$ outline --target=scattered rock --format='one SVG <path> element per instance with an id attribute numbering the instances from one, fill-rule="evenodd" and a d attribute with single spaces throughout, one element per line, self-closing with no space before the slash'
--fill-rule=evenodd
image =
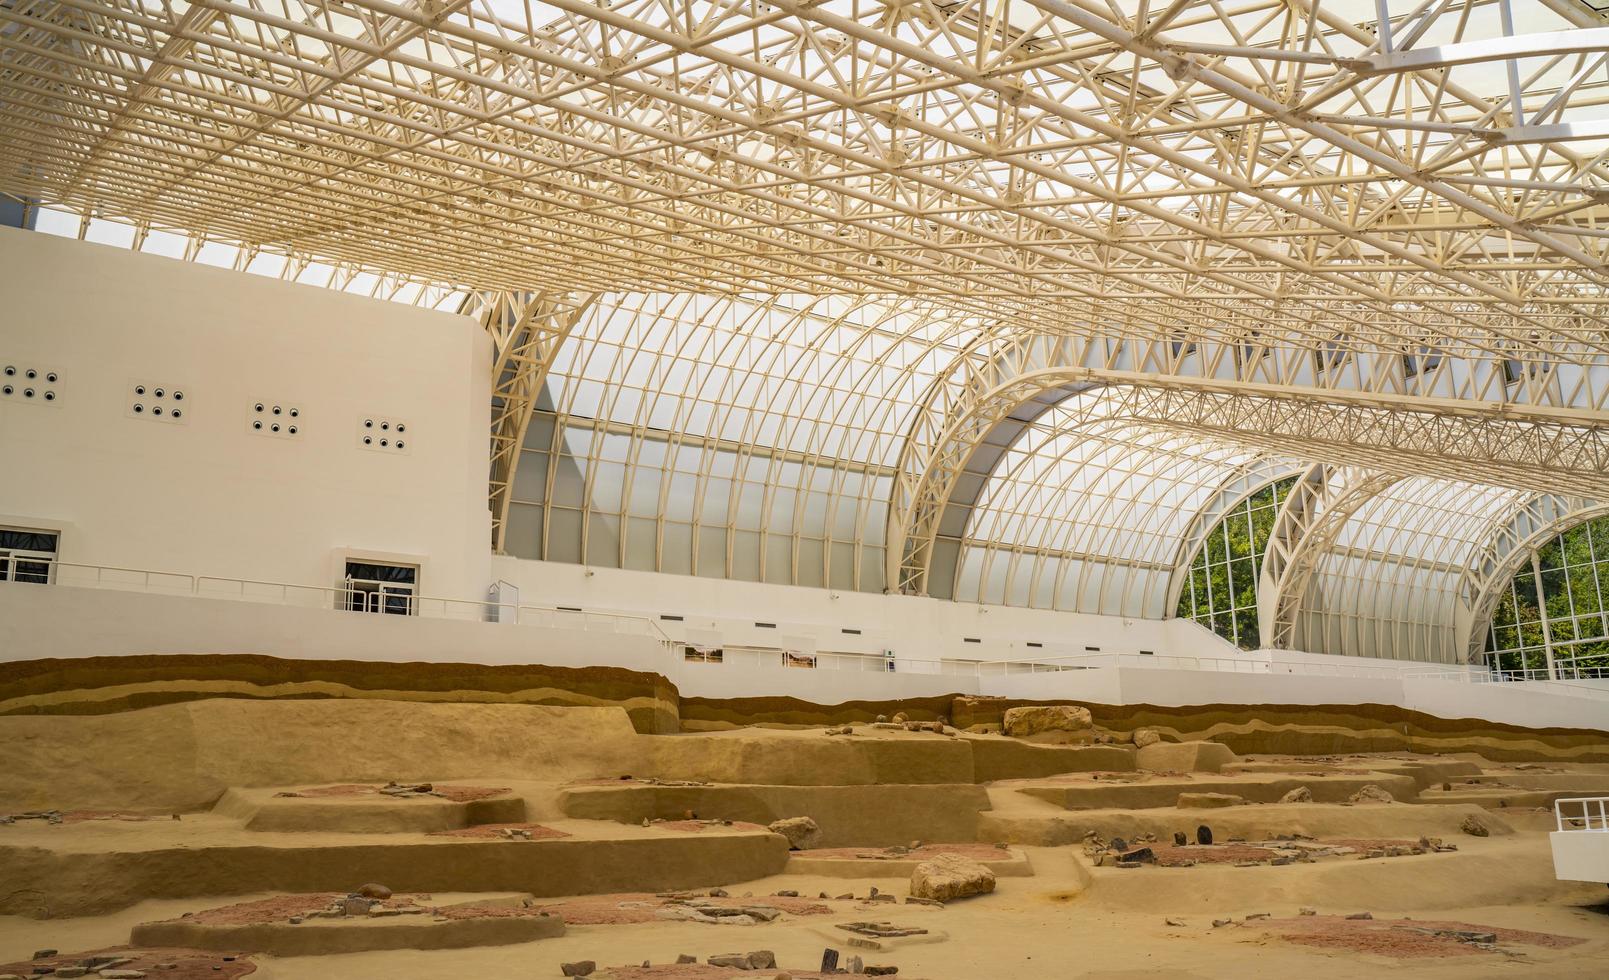
<path id="1" fill-rule="evenodd" d="M 1045 706 L 1024 706 L 1008 709 L 1004 716 L 1004 734 L 1015 737 L 1024 737 L 1052 733 L 1070 733 L 1083 736 L 1086 740 L 1092 738 L 1093 721 L 1089 709 L 1073 705 L 1049 705 Z"/>
<path id="2" fill-rule="evenodd" d="M 823 952 L 819 973 L 835 973 L 838 967 L 839 955 L 838 949 L 826 948 Z"/>
<path id="3" fill-rule="evenodd" d="M 1281 797 L 1280 803 L 1290 804 L 1299 803 L 1309 803 L 1313 802 L 1313 797 L 1310 789 L 1306 785 L 1292 789 Z"/>
<path id="4" fill-rule="evenodd" d="M 1460 830 L 1464 833 L 1472 836 L 1481 837 L 1485 837 L 1489 836 L 1489 829 L 1479 820 L 1474 816 L 1466 816 L 1460 825 Z"/>
<path id="5" fill-rule="evenodd" d="M 1444 781 L 1441 788 L 1445 792 L 1450 792 L 1452 789 L 1452 783 Z"/>
<path id="6" fill-rule="evenodd" d="M 1165 924 L 1170 927 L 1181 928 L 1186 927 L 1186 923 L 1181 920 L 1173 918 L 1165 918 Z"/>
<path id="7" fill-rule="evenodd" d="M 782 819 L 771 823 L 768 829 L 787 838 L 791 850 L 802 850 L 819 846 L 821 832 L 814 820 L 807 816 Z"/>
<path id="8" fill-rule="evenodd" d="M 1311 907 L 1301 907 L 1299 910 L 1299 916 L 1316 916 L 1316 909 Z"/>
<path id="9" fill-rule="evenodd" d="M 391 898 L 393 893 L 389 887 L 371 882 L 361 886 L 356 890 L 355 894 L 362 897 L 383 900 Z"/>
<path id="10" fill-rule="evenodd" d="M 1375 784 L 1367 784 L 1361 788 L 1349 798 L 1349 802 L 1356 804 L 1361 803 L 1390 803 L 1395 802 L 1394 797 L 1387 791 Z"/>
<path id="11" fill-rule="evenodd" d="M 1154 863 L 1155 857 L 1151 847 L 1141 847 L 1119 854 L 1119 861 L 1137 864 L 1144 863 Z"/>
<path id="12" fill-rule="evenodd" d="M 767 950 L 750 951 L 747 955 L 748 968 L 752 970 L 771 969 L 776 969 L 776 960 L 774 952 Z"/>
<path id="13" fill-rule="evenodd" d="M 1174 846 L 1179 847 L 1183 847 L 1188 845 L 1188 838 L 1185 833 L 1176 831 L 1173 835 Z"/>
<path id="14" fill-rule="evenodd" d="M 1200 825 L 1196 830 L 1196 843 L 1199 845 L 1211 845 L 1213 842 L 1213 835 L 1209 826 L 1205 825 Z"/>
<path id="15" fill-rule="evenodd" d="M 1231 919 L 1216 919 L 1212 921 L 1212 928 L 1219 928 L 1235 924 L 1235 920 Z"/>
<path id="16" fill-rule="evenodd" d="M 914 896 L 907 896 L 904 904 L 911 905 L 929 906 L 943 908 L 944 906 L 943 902 L 931 899 Z"/>
<path id="17" fill-rule="evenodd" d="M 908 716 L 905 712 L 901 711 L 896 713 L 892 718 L 892 723 L 899 725 L 902 725 L 910 720 Z"/>
<path id="18" fill-rule="evenodd" d="M 953 899 L 994 892 L 997 878 L 991 870 L 979 862 L 953 854 L 942 854 L 931 860 L 918 864 L 911 876 L 910 895 L 946 903 Z"/>
<path id="19" fill-rule="evenodd" d="M 878 714 L 875 719 L 875 723 L 882 724 L 887 724 L 889 720 L 887 716 L 882 714 Z"/>
<path id="20" fill-rule="evenodd" d="M 1366 911 L 1347 915 L 1345 918 L 1348 920 L 1372 920 L 1372 914 Z"/>
<path id="21" fill-rule="evenodd" d="M 676 961 L 677 964 L 697 964 L 697 957 L 689 954 L 679 954 Z"/>
<path id="22" fill-rule="evenodd" d="M 1138 748 L 1143 748 L 1152 745 L 1157 744 L 1162 741 L 1161 735 L 1155 731 L 1150 729 L 1138 729 L 1133 734 L 1132 740 L 1134 745 Z"/>
<path id="23" fill-rule="evenodd" d="M 730 953 L 709 956 L 705 961 L 710 966 L 730 967 L 742 970 L 749 970 L 747 954 Z"/>
<path id="24" fill-rule="evenodd" d="M 32 959 L 37 960 L 49 958 L 58 955 L 59 950 L 52 948 L 39 950 L 34 952 Z"/>

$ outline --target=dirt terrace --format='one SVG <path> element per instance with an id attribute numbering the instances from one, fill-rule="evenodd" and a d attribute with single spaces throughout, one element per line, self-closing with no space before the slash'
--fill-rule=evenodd
<path id="1" fill-rule="evenodd" d="M 427 792 L 383 793 L 386 784 L 338 784 L 298 789 L 274 794 L 279 798 L 347 798 L 361 796 L 384 796 L 388 798 L 403 799 L 420 797 L 443 798 L 453 802 L 464 803 L 508 794 L 511 790 L 506 787 L 485 787 L 444 785 L 421 783 L 404 783 L 395 785 L 405 789 L 427 785 L 431 787 Z"/>
<path id="2" fill-rule="evenodd" d="M 475 825 L 457 829 L 434 831 L 430 832 L 430 836 L 476 839 L 504 839 L 504 830 L 524 831 L 530 840 L 558 839 L 570 837 L 568 832 L 533 823 L 498 823 Z"/>
<path id="3" fill-rule="evenodd" d="M 958 855 L 980 861 L 998 861 L 1012 856 L 1009 851 L 984 843 L 956 843 L 952 844 L 926 844 L 916 849 L 890 849 L 870 847 L 852 847 L 807 849 L 796 852 L 798 857 L 853 860 L 895 860 L 900 861 L 925 860 L 945 854 Z"/>
<path id="4" fill-rule="evenodd" d="M 780 963 L 777 971 L 740 971 L 734 968 L 709 966 L 701 964 L 670 964 L 645 967 L 631 966 L 601 968 L 597 976 L 602 980 L 734 980 L 741 977 L 753 977 L 757 980 L 784 973 L 796 980 L 841 980 L 843 974 L 826 974 L 810 971 L 804 972 L 788 969 Z M 908 977 L 902 972 L 898 975 L 901 980 L 922 980 L 914 976 Z"/>
<path id="5" fill-rule="evenodd" d="M 638 924 L 658 921 L 658 911 L 675 903 L 675 899 L 650 893 L 622 893 L 579 897 L 556 903 L 537 904 L 536 909 L 561 916 L 567 925 L 607 925 Z M 722 907 L 771 907 L 788 914 L 805 916 L 830 914 L 833 909 L 817 900 L 783 896 L 755 896 L 746 898 L 726 896 L 699 899 Z"/>
<path id="6" fill-rule="evenodd" d="M 169 980 L 234 980 L 254 973 L 257 967 L 242 954 L 175 948 L 150 948 L 113 947 L 63 954 L 32 960 L 0 964 L 0 975 L 34 976 L 37 968 L 49 967 L 53 969 L 79 966 L 80 962 L 92 957 L 128 958 L 129 962 L 118 965 L 115 969 L 141 972 Z"/>

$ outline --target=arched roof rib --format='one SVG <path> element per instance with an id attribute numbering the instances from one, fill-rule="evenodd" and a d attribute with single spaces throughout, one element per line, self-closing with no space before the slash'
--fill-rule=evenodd
<path id="1" fill-rule="evenodd" d="M 1249 471 L 1262 470 L 1259 452 L 1227 442 L 1203 441 L 1123 417 L 1121 402 L 1099 390 L 1067 400 L 1040 417 L 1010 449 L 984 489 L 962 537 L 954 598 L 1158 619 L 1170 615 L 1180 557 L 1203 515 L 1230 485 L 1242 486 Z"/>
<path id="2" fill-rule="evenodd" d="M 1394 483 L 1363 504 L 1341 528 L 1330 547 L 1316 558 L 1291 643 L 1296 649 L 1452 663 L 1465 662 L 1468 652 L 1459 645 L 1469 626 L 1459 618 L 1464 579 L 1478 551 L 1533 493 L 1444 480 L 1417 478 Z"/>
<path id="3" fill-rule="evenodd" d="M 506 549 L 515 555 L 776 582 L 881 591 L 883 519 L 895 459 L 923 391 L 978 329 L 922 304 L 836 296 L 715 297 L 692 294 L 605 294 L 593 302 L 555 358 L 514 479 Z"/>

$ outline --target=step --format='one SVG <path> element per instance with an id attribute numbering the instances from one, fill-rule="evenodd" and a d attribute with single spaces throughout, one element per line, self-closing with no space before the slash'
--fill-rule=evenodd
<path id="1" fill-rule="evenodd" d="M 1227 776 L 1199 776 L 1187 779 L 1167 778 L 1144 778 L 1131 782 L 1118 779 L 1079 781 L 1040 786 L 1023 786 L 1019 791 L 1070 810 L 1116 808 L 1141 809 L 1174 807 L 1181 794 L 1215 793 L 1236 795 L 1255 803 L 1276 803 L 1290 790 L 1305 786 L 1311 791 L 1316 802 L 1343 802 L 1365 785 L 1376 785 L 1390 793 L 1399 801 L 1413 801 L 1418 795 L 1415 781 L 1408 776 L 1373 773 L 1363 776 L 1281 776 L 1271 775 Z"/>
<path id="2" fill-rule="evenodd" d="M 813 849 L 793 852 L 783 873 L 838 878 L 908 878 L 919 864 L 944 852 L 957 853 L 977 861 L 994 872 L 997 877 L 1028 877 L 1034 874 L 1028 855 L 1015 848 L 998 848 L 991 844 L 978 844 L 968 847 L 936 848 L 926 847 L 901 855 L 889 855 L 872 848 Z"/>
<path id="3" fill-rule="evenodd" d="M 278 896 L 267 900 L 198 911 L 179 918 L 136 925 L 132 931 L 130 944 L 139 947 L 168 947 L 289 956 L 325 955 L 398 949 L 419 950 L 455 949 L 522 943 L 564 935 L 563 919 L 526 906 L 531 896 L 502 894 L 438 896 L 395 896 L 386 906 L 429 909 L 423 913 L 325 918 L 305 917 L 300 913 L 317 909 L 339 896 L 332 893 Z"/>
<path id="4" fill-rule="evenodd" d="M 426 833 L 493 823 L 519 823 L 526 818 L 525 800 L 504 787 L 443 783 L 433 785 L 433 793 L 446 795 L 419 794 L 391 795 L 379 791 L 380 784 L 339 784 L 308 787 L 230 788 L 212 809 L 215 813 L 239 819 L 248 830 L 263 832 Z"/>
<path id="5" fill-rule="evenodd" d="M 345 892 L 365 882 L 379 882 L 399 892 L 524 892 L 545 896 L 636 890 L 663 890 L 726 885 L 779 873 L 787 861 L 787 840 L 761 829 L 711 827 L 694 832 L 559 819 L 548 824 L 568 836 L 535 840 L 472 839 L 446 834 L 277 833 L 246 830 L 229 818 L 204 813 L 178 821 L 129 822 L 110 821 L 52 826 L 38 820 L 5 828 L 0 838 L 0 914 L 49 917 L 106 913 L 148 899 L 261 894 L 267 892 Z"/>
<path id="6" fill-rule="evenodd" d="M 723 785 L 673 786 L 635 780 L 621 780 L 567 787 L 560 792 L 558 806 L 568 818 L 639 824 L 645 819 L 681 820 L 691 811 L 700 819 L 723 819 L 765 825 L 785 817 L 810 816 L 822 831 L 822 847 L 889 846 L 913 841 L 976 842 L 979 813 L 990 806 L 986 789 L 975 784 L 865 785 L 835 786 Z"/>
<path id="7" fill-rule="evenodd" d="M 1354 806 L 1316 803 L 1312 804 L 1266 804 L 1219 809 L 1182 811 L 1168 808 L 1079 810 L 1054 813 L 1013 811 L 985 812 L 980 823 L 980 838 L 1020 845 L 1053 847 L 1081 843 L 1090 830 L 1104 838 L 1123 837 L 1130 840 L 1149 832 L 1168 842 L 1175 832 L 1184 832 L 1193 841 L 1199 824 L 1210 826 L 1216 842 L 1228 842 L 1229 838 L 1272 839 L 1282 834 L 1300 834 L 1323 839 L 1350 838 L 1395 838 L 1416 839 L 1423 834 L 1457 844 L 1471 839 L 1459 829 L 1464 818 L 1476 817 L 1495 837 L 1515 832 L 1501 816 L 1474 805 L 1375 804 Z"/>

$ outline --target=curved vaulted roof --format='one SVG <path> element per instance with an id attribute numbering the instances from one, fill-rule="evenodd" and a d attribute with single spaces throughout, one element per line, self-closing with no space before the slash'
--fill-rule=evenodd
<path id="1" fill-rule="evenodd" d="M 1463 564 L 1481 563 L 1514 514 L 1553 494 L 1609 500 L 1609 25 L 1579 0 L 1388 5 L 1362 0 L 1253 0 L 1235 5 L 1129 0 L 193 0 L 5 0 L 0 3 L 0 193 L 68 213 L 81 237 L 477 315 L 496 340 L 489 490 L 499 548 L 531 557 L 1145 616 L 1171 615 L 1178 569 L 1215 514 L 1262 481 L 1327 464 L 1297 500 L 1344 510 L 1292 516 L 1281 526 L 1325 528 L 1299 555 L 1286 625 L 1316 648 L 1457 657 Z"/>

